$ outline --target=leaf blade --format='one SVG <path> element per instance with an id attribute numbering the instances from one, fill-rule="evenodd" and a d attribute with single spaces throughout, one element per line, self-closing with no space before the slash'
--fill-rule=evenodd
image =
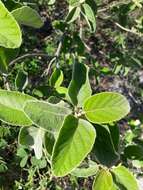
<path id="1" fill-rule="evenodd" d="M 33 9 L 30 7 L 26 6 L 22 6 L 22 7 L 16 9 L 11 12 L 14 18 L 16 19 L 19 24 L 21 24 L 35 28 L 39 28 L 43 26 L 44 23 L 43 22 L 40 16 L 37 11 Z"/>
<path id="2" fill-rule="evenodd" d="M 12 125 L 27 126 L 32 124 L 31 120 L 30 120 L 26 114 L 25 114 L 23 109 L 24 105 L 27 101 L 33 100 L 36 99 L 28 95 L 13 91 L 0 90 L 0 120 L 2 120 L 4 122 Z"/>
<path id="3" fill-rule="evenodd" d="M 67 115 L 71 113 L 71 110 L 68 108 L 61 106 L 57 104 L 52 104 L 47 102 L 41 101 L 31 101 L 27 102 L 24 108 L 25 113 L 26 113 L 36 126 L 43 128 L 50 132 L 53 132 L 59 130 L 62 124 L 64 119 L 66 116 Z"/>
<path id="4" fill-rule="evenodd" d="M 22 42 L 22 36 L 21 31 L 19 26 L 14 18 L 4 5 L 0 0 L 0 27 L 1 25 L 0 30 L 0 46 L 7 48 L 16 48 L 20 47 L 20 46 Z"/>
<path id="5" fill-rule="evenodd" d="M 88 99 L 87 100 L 84 105 L 84 110 L 86 118 L 90 121 L 94 123 L 101 124 L 108 123 L 112 122 L 117 121 L 124 117 L 128 114 L 130 110 L 130 106 L 126 98 L 122 95 L 118 93 L 112 92 L 103 92 L 92 96 Z"/>
<path id="6" fill-rule="evenodd" d="M 95 130 L 91 124 L 84 120 L 80 119 L 79 120 L 73 116 L 71 115 L 70 115 L 65 118 L 65 121 L 60 131 L 55 145 L 53 150 L 52 159 L 52 170 L 54 175 L 57 176 L 64 176 L 71 172 L 74 169 L 79 165 L 91 150 L 94 143 L 96 137 L 96 133 Z"/>

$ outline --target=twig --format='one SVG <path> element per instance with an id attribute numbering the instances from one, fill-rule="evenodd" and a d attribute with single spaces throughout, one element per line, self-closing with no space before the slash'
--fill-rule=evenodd
<path id="1" fill-rule="evenodd" d="M 15 59 L 9 63 L 9 66 L 13 66 L 14 65 L 18 62 L 26 58 L 37 57 L 44 57 L 50 60 L 51 58 L 48 54 L 44 53 L 28 53 L 26 54 L 21 56 Z"/>
<path id="2" fill-rule="evenodd" d="M 116 26 L 125 31 L 129 33 L 131 33 L 135 35 L 138 35 L 139 37 L 143 37 L 143 34 L 129 29 L 122 26 L 118 23 L 117 22 L 113 24 L 117 25 Z"/>
<path id="3" fill-rule="evenodd" d="M 53 63 L 55 62 L 56 58 L 57 57 L 53 57 L 53 59 L 51 59 L 51 61 L 49 63 L 47 68 L 46 68 L 41 76 L 42 78 L 48 76 L 50 69 Z"/>
<path id="4" fill-rule="evenodd" d="M 97 13 L 105 12 L 106 11 L 116 6 L 119 6 L 123 4 L 127 4 L 131 2 L 131 0 L 128 0 L 124 1 L 126 0 L 123 0 L 119 1 L 111 1 L 107 3 L 109 4 L 104 4 L 98 7 L 101 9 L 98 9 Z"/>

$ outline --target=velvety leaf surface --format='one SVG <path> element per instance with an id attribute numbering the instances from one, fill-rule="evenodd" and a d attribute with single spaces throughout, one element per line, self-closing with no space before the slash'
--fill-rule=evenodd
<path id="1" fill-rule="evenodd" d="M 111 173 L 107 170 L 102 169 L 98 174 L 95 179 L 93 184 L 93 188 L 91 189 L 96 190 L 113 190 L 114 185 Z"/>
<path id="2" fill-rule="evenodd" d="M 76 7 L 72 8 L 67 16 L 66 21 L 66 22 L 71 23 L 73 22 L 79 17 L 80 13 L 80 7 Z"/>
<path id="3" fill-rule="evenodd" d="M 88 122 L 82 119 L 78 119 L 71 115 L 70 115 L 68 116 L 67 116 L 61 129 L 55 145 L 53 150 L 52 161 L 52 170 L 54 175 L 57 176 L 64 176 L 66 175 L 76 168 L 84 159 L 91 150 L 95 140 L 96 134 L 94 127 Z"/>
<path id="4" fill-rule="evenodd" d="M 0 0 L 0 46 L 2 46 L 6 48 L 16 48 L 20 47 L 20 46 L 22 42 L 21 31 L 19 26 L 14 18 L 4 5 Z"/>
<path id="5" fill-rule="evenodd" d="M 43 129 L 34 127 L 33 126 L 31 127 L 23 127 L 20 132 L 19 135 L 19 142 L 20 144 L 31 148 L 34 149 L 35 155 L 37 159 L 40 159 L 42 156 L 42 151 L 44 138 L 45 132 Z"/>
<path id="6" fill-rule="evenodd" d="M 86 3 L 85 2 L 82 6 L 84 11 L 84 16 L 87 22 L 87 24 L 88 24 L 91 31 L 91 32 L 95 32 L 96 28 L 96 21 L 94 13 L 92 9 L 92 7 L 91 7 Z"/>
<path id="7" fill-rule="evenodd" d="M 124 117 L 128 114 L 130 110 L 130 106 L 126 98 L 122 95 L 118 93 L 112 92 L 101 92 L 103 93 L 99 93 L 87 99 L 84 105 L 84 111 L 86 116 L 88 120 L 94 123 L 109 123 L 115 121 L 117 121 Z"/>
<path id="8" fill-rule="evenodd" d="M 69 86 L 69 88 L 68 93 L 71 100 L 73 104 L 77 106 L 82 107 L 86 99 L 90 97 L 92 93 L 89 81 L 89 77 L 88 76 L 89 72 L 89 68 L 85 65 L 76 61 L 74 65 L 73 72 L 72 80 Z"/>
<path id="9" fill-rule="evenodd" d="M 22 25 L 30 26 L 34 28 L 39 28 L 43 26 L 43 22 L 40 16 L 37 11 L 33 9 L 30 7 L 26 6 L 22 6 L 21 8 L 16 9 L 12 11 L 12 14 L 19 24 L 24 24 Z"/>
<path id="10" fill-rule="evenodd" d="M 135 178 L 131 172 L 126 168 L 123 166 L 120 165 L 112 169 L 112 171 L 114 174 L 117 182 L 122 185 L 128 190 L 139 190 L 136 179 Z"/>
<path id="11" fill-rule="evenodd" d="M 24 114 L 23 108 L 26 102 L 30 100 L 32 100 L 36 99 L 28 95 L 20 93 L 13 91 L 0 90 L 0 120 L 4 121 L 5 122 L 13 125 L 26 126 L 31 125 L 32 123 L 32 122 L 25 113 Z"/>
<path id="12" fill-rule="evenodd" d="M 29 103 L 28 101 L 24 108 L 24 110 L 25 112 L 34 123 L 34 124 L 47 130 L 50 131 L 50 132 L 59 130 L 66 116 L 67 115 L 71 113 L 71 110 L 63 106 L 58 105 L 56 104 L 52 104 L 47 102 L 41 101 L 30 101 Z"/>

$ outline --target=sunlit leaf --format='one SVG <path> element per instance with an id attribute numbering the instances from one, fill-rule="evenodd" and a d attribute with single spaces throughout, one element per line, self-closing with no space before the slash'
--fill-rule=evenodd
<path id="1" fill-rule="evenodd" d="M 101 93 L 94 95 L 86 100 L 85 104 L 84 105 L 84 111 L 87 119 L 92 122 L 95 123 L 108 123 L 119 120 L 126 116 L 129 112 L 130 110 L 130 106 L 126 98 L 122 95 L 118 93 L 112 92 L 105 92 Z"/>
<path id="2" fill-rule="evenodd" d="M 80 165 L 80 164 L 91 150 L 95 140 L 96 134 L 94 127 L 88 122 L 87 121 L 82 119 L 78 119 L 71 115 L 67 116 L 61 129 L 55 145 L 53 150 L 52 161 L 52 170 L 54 175 L 57 176 L 64 176 L 71 172 L 73 170 L 78 166 Z"/>
<path id="3" fill-rule="evenodd" d="M 2 46 L 6 48 L 16 48 L 20 47 L 20 46 L 22 42 L 22 37 L 20 28 L 13 16 L 11 14 L 6 8 L 2 2 L 0 0 L 0 46 Z"/>
<path id="4" fill-rule="evenodd" d="M 65 107 L 61 106 L 57 104 L 52 104 L 47 102 L 41 101 L 30 101 L 28 102 L 27 102 L 24 108 L 24 110 L 29 117 L 33 122 L 34 124 L 47 130 L 50 132 L 53 132 L 59 130 L 62 124 L 64 119 L 66 116 L 67 115 L 71 113 L 71 110 Z"/>
<path id="5" fill-rule="evenodd" d="M 85 65 L 76 61 L 74 65 L 73 72 L 73 74 L 71 82 L 69 86 L 69 88 L 68 93 L 71 100 L 73 104 L 79 107 L 82 107 L 86 99 L 90 97 L 92 92 L 91 89 L 89 81 L 89 75 L 88 77 L 89 71 L 89 70 L 88 66 Z"/>
<path id="6" fill-rule="evenodd" d="M 24 127 L 20 130 L 19 137 L 19 142 L 20 144 L 31 148 L 34 149 L 35 155 L 37 159 L 40 159 L 42 156 L 42 151 L 44 138 L 45 132 L 43 129 L 34 127 L 33 126 L 31 127 Z"/>
<path id="7" fill-rule="evenodd" d="M 28 95 L 20 93 L 13 91 L 0 90 L 0 120 L 1 120 L 9 124 L 21 126 L 28 126 L 32 124 L 32 122 L 24 112 L 23 108 L 26 102 L 30 100 L 32 100 L 36 99 Z"/>
<path id="8" fill-rule="evenodd" d="M 136 179 L 135 178 L 131 172 L 126 168 L 123 166 L 120 165 L 112 169 L 112 171 L 114 174 L 117 182 L 122 185 L 128 190 L 139 190 Z"/>
<path id="9" fill-rule="evenodd" d="M 114 185 L 111 173 L 107 170 L 102 169 L 98 174 L 95 179 L 94 181 L 92 190 L 113 190 Z"/>

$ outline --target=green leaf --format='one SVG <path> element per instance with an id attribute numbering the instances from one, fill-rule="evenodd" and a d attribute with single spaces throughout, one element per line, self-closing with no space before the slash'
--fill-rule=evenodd
<path id="1" fill-rule="evenodd" d="M 45 146 L 46 150 L 49 155 L 52 155 L 52 153 L 55 141 L 54 135 L 51 133 L 46 132 L 45 137 Z"/>
<path id="2" fill-rule="evenodd" d="M 56 89 L 57 93 L 63 97 L 65 97 L 65 99 L 68 92 L 68 88 L 61 86 L 57 88 Z"/>
<path id="3" fill-rule="evenodd" d="M 119 148 L 120 139 L 120 135 L 119 126 L 115 124 L 116 125 L 113 124 L 108 126 L 110 133 L 113 144 L 114 147 L 117 152 L 118 152 Z"/>
<path id="4" fill-rule="evenodd" d="M 96 163 L 91 161 L 88 167 L 81 167 L 77 168 L 71 172 L 72 175 L 78 177 L 87 178 L 87 177 L 95 175 L 98 171 L 99 168 L 97 164 Z"/>
<path id="5" fill-rule="evenodd" d="M 114 173 L 116 181 L 120 184 L 124 186 L 127 190 L 139 190 L 136 179 L 135 178 L 131 172 L 126 168 L 123 166 L 120 165 L 112 169 L 113 174 Z"/>
<path id="6" fill-rule="evenodd" d="M 32 122 L 24 112 L 23 108 L 26 102 L 30 100 L 32 100 L 36 99 L 28 95 L 20 93 L 13 91 L 0 90 L 0 120 L 2 120 L 2 121 L 12 125 L 24 126 L 28 126 L 32 124 Z"/>
<path id="7" fill-rule="evenodd" d="M 64 123 L 61 129 L 53 150 L 52 159 L 52 170 L 54 175 L 59 177 L 64 176 L 68 174 L 78 166 L 84 160 L 87 155 L 91 150 L 95 140 L 96 134 L 94 127 L 88 122 L 87 121 L 82 119 L 78 119 L 71 115 L 70 115 L 65 118 L 65 119 Z"/>
<path id="8" fill-rule="evenodd" d="M 23 145 L 24 146 L 30 147 L 30 148 L 34 149 L 35 155 L 37 159 L 40 159 L 42 156 L 42 151 L 45 132 L 43 129 L 34 127 L 24 127 L 20 130 L 19 137 L 19 144 Z"/>
<path id="9" fill-rule="evenodd" d="M 17 2 L 14 0 L 5 0 L 7 1 L 3 0 L 2 1 L 7 9 L 10 11 L 11 11 L 18 8 L 22 6 L 22 3 L 18 2 Z"/>
<path id="10" fill-rule="evenodd" d="M 48 5 L 53 5 L 56 1 L 57 0 L 48 0 Z"/>
<path id="11" fill-rule="evenodd" d="M 19 8 L 14 10 L 11 12 L 12 14 L 19 24 L 25 25 L 28 26 L 35 28 L 39 28 L 43 26 L 44 23 L 43 22 L 40 16 L 37 11 L 27 6 L 23 6 Z"/>
<path id="12" fill-rule="evenodd" d="M 25 165 L 27 164 L 28 159 L 28 155 L 27 155 L 23 158 L 22 159 L 20 163 L 20 167 L 22 168 L 26 166 Z"/>
<path id="13" fill-rule="evenodd" d="M 2 46 L 6 48 L 16 48 L 20 47 L 20 46 L 22 42 L 22 36 L 21 31 L 19 26 L 14 18 L 6 8 L 2 2 L 0 0 L 0 14 L 1 12 L 0 17 L 0 46 Z"/>
<path id="14" fill-rule="evenodd" d="M 110 167 L 116 163 L 116 162 L 119 158 L 119 156 L 114 147 L 114 146 L 111 136 L 110 132 L 107 126 L 103 126 L 97 125 L 94 127 L 96 127 L 96 131 L 97 135 L 94 146 L 93 151 L 93 158 L 95 155 L 95 160 L 98 160 L 99 163 L 103 165 L 107 165 L 105 166 Z"/>
<path id="15" fill-rule="evenodd" d="M 134 144 L 126 146 L 124 152 L 124 156 L 129 159 L 138 160 L 136 159 L 140 160 L 143 160 L 143 146 L 141 146 L 137 144 Z"/>
<path id="16" fill-rule="evenodd" d="M 36 125 L 45 129 L 50 132 L 53 132 L 59 130 L 62 124 L 64 119 L 66 116 L 67 115 L 71 113 L 71 110 L 65 107 L 61 106 L 57 104 L 52 104 L 47 102 L 41 101 L 30 101 L 28 102 L 27 102 L 24 108 L 25 113 L 26 113 L 33 122 Z"/>
<path id="17" fill-rule="evenodd" d="M 7 73 L 8 71 L 8 65 L 10 62 L 11 61 L 16 57 L 19 51 L 19 49 L 8 49 L 1 47 L 0 48 L 0 71 L 3 73 Z"/>
<path id="18" fill-rule="evenodd" d="M 85 18 L 87 22 L 87 24 L 88 24 L 91 31 L 91 32 L 95 32 L 96 28 L 96 21 L 95 17 L 94 12 L 90 6 L 88 4 L 84 3 L 82 6 L 84 11 L 83 15 Z"/>
<path id="19" fill-rule="evenodd" d="M 113 190 L 114 185 L 111 173 L 107 170 L 102 169 L 98 174 L 94 181 L 93 185 L 92 190 Z"/>
<path id="20" fill-rule="evenodd" d="M 56 68 L 52 74 L 52 76 L 51 76 L 49 81 L 51 86 L 55 87 L 56 88 L 60 87 L 63 81 L 63 77 L 64 78 L 62 70 L 61 70 L 57 68 Z"/>
<path id="21" fill-rule="evenodd" d="M 16 77 L 15 82 L 16 89 L 20 91 L 23 91 L 26 87 L 28 83 L 28 73 L 23 70 L 19 70 L 19 71 Z"/>
<path id="22" fill-rule="evenodd" d="M 82 107 L 86 99 L 90 97 L 92 93 L 91 87 L 90 86 L 88 74 L 89 74 L 89 68 L 85 65 L 76 61 L 74 65 L 73 72 L 72 80 L 69 86 L 69 88 L 68 93 L 71 100 L 74 105 L 77 106 Z"/>
<path id="23" fill-rule="evenodd" d="M 38 159 L 34 157 L 33 158 L 32 156 L 31 161 L 32 166 L 36 166 L 37 169 L 42 169 L 46 167 L 47 166 L 47 162 L 46 162 L 45 158 L 41 159 Z"/>
<path id="24" fill-rule="evenodd" d="M 92 9 L 94 13 L 95 17 L 96 15 L 98 6 L 97 5 L 97 1 L 95 0 L 86 0 L 85 3 L 89 5 Z"/>
<path id="25" fill-rule="evenodd" d="M 73 8 L 72 8 L 66 18 L 66 22 L 69 24 L 75 21 L 80 15 L 80 10 L 81 12 L 80 7 L 75 7 Z"/>
<path id="26" fill-rule="evenodd" d="M 99 93 L 87 99 L 87 100 L 84 105 L 84 111 L 87 119 L 92 122 L 101 124 L 104 123 L 108 123 L 119 120 L 126 116 L 129 112 L 130 110 L 130 106 L 126 98 L 122 95 L 118 93 L 112 92 L 102 92 L 104 93 Z"/>
<path id="27" fill-rule="evenodd" d="M 74 7 L 78 6 L 86 0 L 68 0 L 69 5 Z"/>

